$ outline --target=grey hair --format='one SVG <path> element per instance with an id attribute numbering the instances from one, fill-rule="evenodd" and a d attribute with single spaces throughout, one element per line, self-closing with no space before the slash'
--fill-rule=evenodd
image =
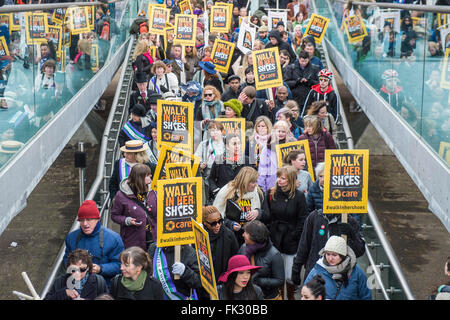
<path id="1" fill-rule="evenodd" d="M 316 176 L 317 176 L 324 171 L 325 167 L 325 163 L 323 162 L 321 162 L 317 164 L 314 170 Z"/>

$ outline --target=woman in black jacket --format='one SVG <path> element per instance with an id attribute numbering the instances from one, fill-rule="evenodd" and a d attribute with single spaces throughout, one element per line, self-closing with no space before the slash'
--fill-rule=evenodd
<path id="1" fill-rule="evenodd" d="M 111 280 L 110 294 L 117 300 L 163 300 L 163 290 L 160 282 L 152 276 L 152 263 L 150 257 L 142 248 L 135 246 L 128 248 L 121 253 L 119 258 L 121 262 L 121 267 L 122 275 L 117 275 Z"/>
<path id="2" fill-rule="evenodd" d="M 245 226 L 244 236 L 245 242 L 241 247 L 238 254 L 243 254 L 247 256 L 253 265 L 262 267 L 253 275 L 252 279 L 253 283 L 260 287 L 263 292 L 264 299 L 269 300 L 283 300 L 280 291 L 285 281 L 285 276 L 283 259 L 280 253 L 272 244 L 268 228 L 259 220 L 254 220 L 249 222 Z"/>
<path id="3" fill-rule="evenodd" d="M 277 180 L 276 185 L 267 191 L 265 202 L 269 218 L 269 227 L 271 239 L 273 244 L 280 252 L 284 259 L 285 273 L 286 280 L 290 280 L 293 261 L 303 229 L 304 222 L 308 214 L 305 197 L 303 193 L 296 188 L 297 172 L 292 166 L 285 166 L 277 169 Z M 291 285 L 290 281 L 286 283 L 287 291 L 287 299 L 294 300 L 295 285 Z"/>
<path id="4" fill-rule="evenodd" d="M 88 251 L 83 249 L 76 249 L 69 254 L 66 264 L 67 270 L 66 268 L 67 273 L 55 279 L 53 285 L 45 297 L 44 300 L 93 300 L 99 295 L 107 292 L 106 283 L 105 279 L 100 275 L 91 273 L 93 264 L 92 259 Z"/>
<path id="5" fill-rule="evenodd" d="M 164 292 L 164 299 L 173 300 L 197 300 L 198 296 L 197 291 L 202 289 L 200 274 L 196 253 L 194 248 L 189 245 L 182 245 L 180 249 L 180 262 L 175 262 L 175 246 L 165 247 L 157 247 L 155 242 L 150 245 L 148 252 L 153 262 L 153 275 L 163 284 Z M 180 279 L 175 279 L 174 275 L 179 275 Z"/>

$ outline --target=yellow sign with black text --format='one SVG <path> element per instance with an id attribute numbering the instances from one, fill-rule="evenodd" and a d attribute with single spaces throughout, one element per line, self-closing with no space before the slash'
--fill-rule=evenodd
<path id="1" fill-rule="evenodd" d="M 305 152 L 306 164 L 303 170 L 308 171 L 310 175 L 313 182 L 314 182 L 314 169 L 312 163 L 310 150 L 309 145 L 309 140 L 300 140 L 298 141 L 290 142 L 276 145 L 275 147 L 278 163 L 278 167 L 283 167 L 283 160 L 291 151 L 296 150 L 302 150 Z"/>

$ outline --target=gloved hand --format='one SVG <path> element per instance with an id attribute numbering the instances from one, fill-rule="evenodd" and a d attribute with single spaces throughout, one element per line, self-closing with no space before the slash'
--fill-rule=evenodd
<path id="1" fill-rule="evenodd" d="M 343 235 L 343 234 L 348 236 L 349 237 L 353 237 L 355 231 L 350 224 L 346 223 L 339 222 L 338 225 L 338 227 L 339 235 Z"/>
<path id="2" fill-rule="evenodd" d="M 300 285 L 301 281 L 301 277 L 300 274 L 302 265 L 293 264 L 292 268 L 291 277 L 291 281 L 296 285 Z"/>
<path id="3" fill-rule="evenodd" d="M 185 266 L 184 264 L 180 262 L 177 262 L 172 265 L 172 272 L 174 275 L 177 274 L 181 276 L 182 276 L 185 270 Z"/>

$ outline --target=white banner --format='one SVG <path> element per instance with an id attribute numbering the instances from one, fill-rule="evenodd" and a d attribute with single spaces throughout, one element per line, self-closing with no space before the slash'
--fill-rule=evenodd
<path id="1" fill-rule="evenodd" d="M 252 51 L 253 50 L 253 46 L 256 38 L 256 28 L 252 27 L 247 23 L 244 21 L 242 21 L 240 28 L 237 44 L 237 46 L 241 51 L 242 53 L 246 54 Z"/>

